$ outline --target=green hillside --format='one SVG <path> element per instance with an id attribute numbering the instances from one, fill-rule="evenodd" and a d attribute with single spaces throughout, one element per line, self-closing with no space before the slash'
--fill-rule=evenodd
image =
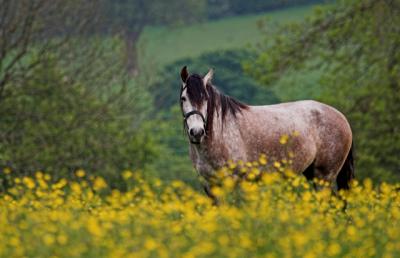
<path id="1" fill-rule="evenodd" d="M 171 28 L 163 27 L 148 27 L 144 32 L 140 40 L 140 63 L 142 67 L 147 67 L 150 65 L 162 66 L 182 58 L 198 56 L 203 53 L 216 50 L 242 47 L 248 44 L 253 44 L 265 38 L 260 32 L 257 26 L 258 21 L 267 19 L 272 27 L 276 23 L 299 20 L 312 11 L 312 6 L 306 6 L 304 7 L 292 8 L 263 14 L 228 18 L 222 20 L 197 24 L 189 26 Z"/>

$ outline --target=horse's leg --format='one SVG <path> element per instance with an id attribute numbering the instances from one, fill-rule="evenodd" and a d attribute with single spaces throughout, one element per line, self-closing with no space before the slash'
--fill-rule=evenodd
<path id="1" fill-rule="evenodd" d="M 315 178 L 332 183 L 332 181 L 325 175 L 329 174 L 324 167 L 315 165 L 316 162 L 314 161 L 303 173 L 307 180 L 312 182 L 312 184 L 314 187 L 314 189 L 319 190 L 322 188 L 324 188 L 324 186 L 320 186 L 315 182 Z"/>
<path id="2" fill-rule="evenodd" d="M 335 171 L 328 168 L 324 166 L 319 166 L 315 165 L 314 168 L 314 174 L 315 178 L 322 180 L 329 183 L 329 187 L 332 188 L 333 191 L 336 191 L 335 183 L 336 173 Z"/>
<path id="3" fill-rule="evenodd" d="M 321 190 L 319 189 L 324 188 L 323 186 L 319 186 L 314 179 L 319 179 L 325 181 L 331 182 L 331 180 L 325 175 L 329 174 L 329 173 L 324 166 L 319 165 L 319 164 L 316 159 L 303 171 L 302 175 L 303 174 L 309 182 L 311 182 L 315 190 Z"/>
<path id="4" fill-rule="evenodd" d="M 314 176 L 327 182 L 329 182 L 334 190 L 337 191 L 338 189 L 336 182 L 336 179 L 342 167 L 347 155 L 342 157 L 342 155 L 335 156 L 331 154 L 327 154 L 329 155 L 326 155 L 316 159 L 314 167 Z"/>
<path id="5" fill-rule="evenodd" d="M 336 182 L 336 177 L 340 170 L 341 169 L 336 166 L 328 167 L 321 167 L 315 166 L 314 170 L 315 176 L 315 177 L 323 180 L 327 182 L 329 182 L 329 186 L 332 191 L 333 195 L 337 197 L 338 199 L 342 200 L 344 204 L 342 210 L 344 212 L 346 212 L 347 206 L 347 202 L 338 192 L 338 188 Z M 318 190 L 318 187 L 315 188 Z M 324 186 L 321 187 L 324 188 Z"/>
<path id="6" fill-rule="evenodd" d="M 314 162 L 308 167 L 307 168 L 303 173 L 303 174 L 309 182 L 312 182 L 314 189 L 317 189 L 317 186 L 313 179 L 315 178 L 315 171 Z"/>
<path id="7" fill-rule="evenodd" d="M 208 197 L 212 199 L 213 203 L 213 205 L 217 205 L 219 204 L 218 199 L 215 195 L 212 194 L 210 185 L 208 183 L 204 183 L 203 186 L 203 188 Z"/>

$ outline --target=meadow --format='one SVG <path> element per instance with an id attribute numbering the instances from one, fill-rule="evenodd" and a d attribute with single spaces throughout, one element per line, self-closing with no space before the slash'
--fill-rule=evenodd
<path id="1" fill-rule="evenodd" d="M 193 58 L 207 52 L 245 47 L 258 43 L 264 39 L 265 35 L 261 33 L 258 24 L 263 21 L 270 25 L 272 30 L 278 24 L 302 20 L 307 14 L 311 13 L 312 6 L 302 6 L 300 7 L 290 8 L 254 15 L 239 16 L 213 21 L 209 21 L 197 24 L 171 27 L 159 26 L 147 26 L 140 39 L 139 46 L 139 64 L 144 68 L 154 66 L 161 67 L 168 64 L 183 58 Z"/>
<path id="2" fill-rule="evenodd" d="M 394 1 L 365 1 L 346 0 L 336 7 L 311 14 L 313 6 L 303 6 L 254 15 L 230 17 L 219 20 L 198 19 L 192 24 L 175 14 L 178 24 L 160 22 L 164 9 L 146 25 L 139 42 L 139 75 L 131 78 L 123 60 L 127 53 L 119 34 L 134 23 L 131 19 L 132 9 L 122 9 L 126 15 L 117 32 L 106 33 L 94 40 L 68 42 L 74 47 L 65 55 L 62 48 L 36 56 L 37 38 L 47 44 L 53 40 L 51 36 L 37 32 L 27 44 L 31 49 L 9 74 L 0 69 L 0 77 L 6 80 L 4 95 L 0 94 L 0 257 L 319 257 L 400 257 L 400 182 L 398 178 L 399 150 L 398 117 L 400 56 L 386 50 L 398 49 L 400 38 L 396 36 L 399 10 Z M 333 192 L 328 183 L 320 180 L 309 181 L 290 170 L 290 160 L 277 161 L 262 155 L 258 161 L 231 163 L 217 172 L 210 189 L 216 199 L 209 199 L 201 187 L 201 180 L 193 168 L 187 152 L 187 139 L 182 127 L 182 113 L 178 103 L 179 70 L 187 60 L 190 64 L 189 71 L 202 74 L 211 66 L 216 66 L 216 79 L 224 77 L 216 86 L 222 86 L 228 95 L 250 92 L 249 81 L 254 89 L 269 91 L 280 101 L 317 98 L 338 108 L 349 118 L 354 132 L 356 151 L 356 177 L 349 191 Z M 293 53 L 303 53 L 308 58 L 309 49 L 300 47 L 289 53 L 293 42 L 315 28 L 315 23 L 278 29 L 278 25 L 293 21 L 320 21 L 324 24 L 332 19 L 338 19 L 338 25 L 316 34 L 314 42 L 323 41 L 315 46 L 311 61 L 289 63 L 281 72 L 280 60 L 295 60 Z M 70 1 L 57 1 L 57 7 L 43 10 L 56 29 L 64 28 L 67 36 L 77 36 L 62 24 L 68 24 L 72 18 L 79 18 L 76 24 L 92 24 L 92 17 L 80 13 L 76 8 L 86 1 L 69 6 Z M 25 31 L 24 24 L 40 27 L 42 20 L 31 21 L 32 17 L 39 17 L 26 8 L 14 8 L 18 26 L 0 39 L 0 44 L 19 37 L 19 31 Z M 175 100 L 177 105 L 162 109 L 157 107 L 156 91 Z M 260 75 L 280 74 L 272 81 L 251 74 L 260 67 Z M 103 1 L 113 3 L 149 4 L 145 1 Z M 333 69 L 322 70 L 322 66 L 310 67 L 322 60 Z M 74 73 L 76 67 L 86 68 L 80 77 Z M 105 20 L 117 20 L 121 13 L 114 13 Z M 354 42 L 361 43 L 359 51 L 353 51 Z M 242 56 L 255 52 L 250 62 Z M 12 50 L 5 54 L 5 60 L 16 53 Z M 61 14 L 58 23 L 50 17 Z M 38 66 L 29 71 L 29 66 L 37 62 Z M 63 10 L 69 8 L 73 11 L 64 15 Z M 27 51 L 23 43 L 17 49 Z M 52 1 L 41 1 L 51 7 Z M 362 7 L 369 2 L 371 9 Z M 365 72 L 366 65 L 372 70 Z M 25 2 L 15 1 L 23 6 Z"/>
<path id="3" fill-rule="evenodd" d="M 122 173 L 127 191 L 111 189 L 103 178 L 89 176 L 82 170 L 76 170 L 74 180 L 61 179 L 52 183 L 51 175 L 38 171 L 34 177 L 15 177 L 10 169 L 4 169 L 0 175 L 10 186 L 0 197 L 0 257 L 294 257 L 400 257 L 400 184 L 387 184 L 373 185 L 371 180 L 367 179 L 362 182 L 353 181 L 351 191 L 334 194 L 323 181 L 307 182 L 304 177 L 296 175 L 282 163 L 276 162 L 270 164 L 274 171 L 267 171 L 265 166 L 269 161 L 262 156 L 258 162 L 232 164 L 217 173 L 220 183 L 210 190 L 219 198 L 219 204 L 215 205 L 206 195 L 177 180 L 165 183 L 158 179 L 145 179 L 137 172 L 126 171 Z M 235 169 L 245 176 L 241 181 L 231 175 Z M 319 190 L 314 190 L 315 184 Z"/>

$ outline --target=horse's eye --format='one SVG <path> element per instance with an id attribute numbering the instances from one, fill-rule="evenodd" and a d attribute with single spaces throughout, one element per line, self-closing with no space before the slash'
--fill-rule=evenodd
<path id="1" fill-rule="evenodd" d="M 185 97 L 181 97 L 181 101 L 183 102 L 187 100 L 186 99 Z"/>

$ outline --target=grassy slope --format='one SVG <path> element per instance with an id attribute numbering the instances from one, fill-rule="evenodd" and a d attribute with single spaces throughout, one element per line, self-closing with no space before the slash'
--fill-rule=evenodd
<path id="1" fill-rule="evenodd" d="M 271 12 L 259 15 L 244 16 L 228 18 L 222 20 L 182 27 L 175 28 L 157 27 L 150 27 L 145 30 L 140 40 L 140 63 L 142 67 L 149 67 L 149 65 L 155 65 L 159 67 L 182 58 L 189 57 L 195 57 L 205 52 L 221 49 L 228 49 L 242 47 L 247 45 L 256 43 L 263 39 L 264 35 L 262 35 L 257 27 L 257 21 L 267 18 L 271 23 L 293 21 L 301 19 L 313 9 L 309 6 L 304 7 L 300 7 Z"/>

